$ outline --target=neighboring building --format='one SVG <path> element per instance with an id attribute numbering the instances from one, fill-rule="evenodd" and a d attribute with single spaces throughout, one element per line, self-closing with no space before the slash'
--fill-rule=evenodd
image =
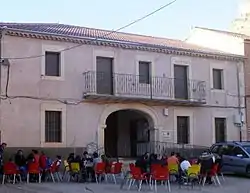
<path id="1" fill-rule="evenodd" d="M 250 4 L 250 0 L 240 0 L 239 7 L 239 15 L 232 23 L 231 28 L 230 26 L 230 31 L 237 33 L 246 34 L 246 35 L 250 35 Z"/>
<path id="2" fill-rule="evenodd" d="M 1 117 L 1 140 L 7 142 L 10 147 L 85 147 L 94 142 L 98 143 L 99 147 L 104 147 L 107 152 L 113 156 L 135 156 L 145 145 L 153 141 L 208 146 L 216 141 L 233 140 L 239 140 L 240 136 L 239 127 L 234 123 L 240 123 L 238 116 L 240 110 L 244 115 L 244 110 L 239 108 L 244 105 L 244 100 L 239 100 L 238 96 L 244 95 L 243 66 L 244 57 L 200 47 L 177 40 L 117 32 L 109 35 L 110 31 L 102 30 L 59 24 L 28 24 L 0 23 L 0 26 L 5 27 L 1 42 L 1 52 L 2 58 L 9 58 L 10 66 L 2 65 L 1 70 L 1 89 L 2 97 L 0 109 Z M 243 74 L 237 82 L 237 68 Z M 4 100 L 5 95 L 14 99 Z M 246 131 L 244 124 L 241 131 Z M 247 135 L 243 132 L 243 139 Z"/>
<path id="3" fill-rule="evenodd" d="M 245 58 L 245 62 L 244 69 L 238 68 L 239 74 L 239 79 L 245 78 L 245 95 L 241 95 L 241 101 L 246 101 L 246 124 L 248 136 L 247 139 L 250 140 L 250 97 L 249 99 L 250 93 L 250 71 L 249 67 L 250 63 L 249 59 L 250 55 L 249 53 L 250 51 L 249 43 L 250 35 L 250 0 L 244 0 L 240 3 L 239 10 L 239 17 L 232 22 L 231 31 L 227 31 L 212 29 L 201 27 L 197 27 L 193 28 L 191 33 L 186 40 L 187 43 L 191 43 L 197 45 L 203 46 L 208 48 L 218 50 L 225 53 L 240 55 Z M 244 70 L 244 76 L 242 75 Z M 241 119 L 244 120 L 244 117 Z"/>

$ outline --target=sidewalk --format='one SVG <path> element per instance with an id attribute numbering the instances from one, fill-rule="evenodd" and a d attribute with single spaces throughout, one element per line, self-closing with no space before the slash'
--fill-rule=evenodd
<path id="1" fill-rule="evenodd" d="M 124 190 L 120 190 L 119 185 L 107 184 L 101 184 L 69 183 L 58 183 L 52 184 L 54 183 L 34 184 L 27 184 L 23 184 L 9 185 L 0 185 L 0 193 L 85 193 L 83 192 L 90 193 L 118 193 L 122 192 L 125 193 L 138 192 L 134 189 L 128 192 L 125 187 Z M 250 193 L 250 179 L 245 178 L 241 178 L 227 177 L 225 182 L 223 183 L 222 187 L 218 187 L 213 185 L 202 187 L 202 189 L 197 188 L 193 189 L 186 187 L 182 187 L 180 190 L 177 185 L 172 185 L 172 191 L 170 192 L 176 193 L 180 192 L 181 193 Z M 158 193 L 168 192 L 163 187 L 159 186 Z M 143 187 L 142 192 L 151 192 L 148 187 Z"/>

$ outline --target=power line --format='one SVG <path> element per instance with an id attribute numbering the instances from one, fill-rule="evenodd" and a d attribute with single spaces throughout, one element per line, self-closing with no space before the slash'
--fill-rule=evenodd
<path id="1" fill-rule="evenodd" d="M 98 40 L 106 37 L 114 33 L 116 33 L 135 24 L 149 17 L 162 10 L 175 3 L 178 0 L 174 0 L 170 2 L 151 12 L 147 14 L 142 17 L 135 20 L 113 31 L 111 31 L 108 33 L 100 37 L 89 40 L 90 42 Z M 43 57 L 46 55 L 44 54 L 40 55 L 36 55 L 23 57 L 19 57 L 7 58 L 5 59 L 18 60 L 27 59 L 31 59 Z M 77 48 L 82 46 L 85 44 L 80 44 L 67 48 L 63 49 L 60 51 L 58 52 L 63 52 Z"/>

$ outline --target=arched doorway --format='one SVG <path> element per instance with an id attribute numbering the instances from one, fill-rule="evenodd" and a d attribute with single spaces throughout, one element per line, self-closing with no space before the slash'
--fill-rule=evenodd
<path id="1" fill-rule="evenodd" d="M 112 157 L 136 157 L 142 153 L 143 149 L 139 147 L 147 146 L 150 141 L 154 140 L 154 124 L 152 118 L 147 114 L 141 111 L 137 110 L 125 109 L 127 110 L 119 110 L 112 113 L 107 117 L 106 122 L 106 127 L 104 133 L 104 148 L 106 154 Z"/>

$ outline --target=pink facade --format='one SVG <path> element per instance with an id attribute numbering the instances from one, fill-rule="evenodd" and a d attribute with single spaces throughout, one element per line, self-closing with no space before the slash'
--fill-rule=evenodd
<path id="1" fill-rule="evenodd" d="M 153 141 L 158 141 L 176 143 L 177 139 L 177 116 L 189 116 L 189 136 L 190 144 L 208 146 L 215 142 L 215 131 L 214 118 L 219 117 L 226 118 L 226 140 L 239 140 L 239 131 L 233 119 L 238 112 L 238 100 L 236 96 L 238 91 L 236 68 L 236 65 L 243 65 L 243 60 L 216 60 L 210 58 L 161 53 L 92 45 L 83 45 L 77 48 L 63 52 L 60 56 L 60 77 L 45 77 L 45 57 L 41 57 L 29 59 L 10 59 L 10 76 L 8 90 L 8 96 L 27 96 L 8 100 L 1 100 L 0 116 L 1 139 L 13 147 L 85 147 L 92 142 L 96 142 L 99 146 L 104 146 L 104 131 L 106 127 L 106 119 L 113 112 L 126 109 L 131 109 L 141 111 L 151 118 L 155 132 Z M 82 73 L 89 71 L 96 71 L 96 56 L 113 58 L 113 73 L 139 75 L 138 61 L 151 61 L 151 76 L 174 78 L 174 65 L 183 65 L 188 67 L 188 79 L 206 81 L 206 91 L 205 103 L 197 105 L 178 104 L 174 99 L 159 103 L 158 99 L 141 103 L 140 99 L 144 100 L 142 95 L 133 101 L 123 100 L 114 101 L 106 100 L 83 100 L 83 95 L 86 88 L 86 81 Z M 67 42 L 35 39 L 4 35 L 2 39 L 2 58 L 15 58 L 27 56 L 43 55 L 47 51 L 56 52 L 75 45 Z M 62 139 L 61 143 L 45 143 L 45 111 L 61 111 L 61 119 Z M 218 68 L 224 71 L 223 81 L 224 89 L 218 91 L 212 89 L 212 68 Z M 1 80 L 2 95 L 5 95 L 5 89 L 7 77 L 7 67 L 2 65 Z M 240 92 L 244 93 L 244 82 L 241 82 Z M 127 121 L 123 119 L 119 123 L 125 127 Z M 127 141 L 122 141 L 122 135 L 120 135 L 120 147 Z"/>

